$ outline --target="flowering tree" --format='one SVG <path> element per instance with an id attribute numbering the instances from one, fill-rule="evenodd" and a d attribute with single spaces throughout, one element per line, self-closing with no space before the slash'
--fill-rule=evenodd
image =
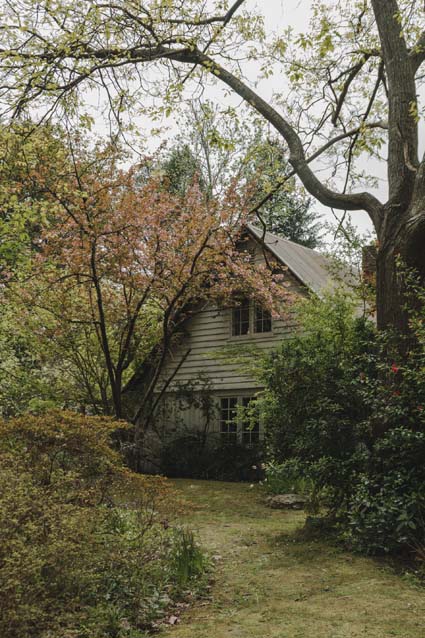
<path id="1" fill-rule="evenodd" d="M 156 343 L 159 353 L 147 387 L 133 416 L 135 420 L 143 413 L 157 387 L 161 370 L 176 331 L 193 311 L 191 301 L 228 300 L 237 292 L 256 297 L 269 309 L 277 308 L 278 301 L 289 294 L 266 267 L 255 266 L 249 253 L 239 249 L 238 238 L 246 218 L 245 201 L 250 195 L 233 185 L 221 200 L 206 197 L 196 182 L 182 195 L 172 194 L 160 177 L 143 177 L 139 165 L 126 170 L 119 168 L 120 154 L 110 148 L 89 152 L 79 144 L 73 146 L 55 181 L 39 167 L 32 177 L 52 203 L 52 222 L 40 235 L 33 259 L 33 278 L 19 290 L 32 314 L 36 306 L 45 323 L 42 333 L 50 339 L 67 341 L 71 332 L 85 330 L 98 345 L 107 375 L 107 394 L 104 388 L 104 409 L 120 418 L 123 414 L 123 386 L 137 363 L 143 360 Z"/>
<path id="2" fill-rule="evenodd" d="M 423 83 L 423 65 L 425 61 L 425 13 L 417 0 L 381 0 L 340 2 L 311 0 L 311 27 L 297 35 L 290 22 L 276 26 L 278 31 L 269 38 L 261 15 L 251 12 L 247 0 L 201 2 L 197 0 L 152 0 L 106 1 L 62 0 L 37 2 L 37 12 L 32 0 L 6 2 L 3 12 L 3 47 L 0 52 L 1 98 L 7 112 L 17 115 L 31 104 L 44 105 L 48 114 L 60 107 L 74 106 L 85 97 L 82 89 L 104 87 L 118 125 L 122 122 L 123 110 L 145 101 L 146 92 L 161 96 L 161 106 L 168 115 L 192 77 L 203 86 L 209 75 L 239 97 L 277 130 L 287 149 L 289 163 L 309 193 L 327 207 L 347 211 L 366 210 L 374 226 L 379 242 L 377 257 L 377 317 L 379 328 L 391 327 L 409 333 L 404 291 L 396 266 L 399 255 L 425 279 L 424 243 L 425 231 L 425 164 L 418 151 L 420 108 L 417 96 Z M 388 195 L 378 198 L 368 184 L 368 174 L 362 168 L 365 156 L 380 157 L 380 148 L 387 147 Z M 272 101 L 253 90 L 257 80 L 276 72 L 284 76 L 284 91 Z M 330 164 L 329 179 L 323 177 L 315 161 L 319 157 Z M 244 65 L 255 58 L 260 65 Z M 260 74 L 253 78 L 252 72 L 260 67 Z M 153 66 L 159 75 L 148 72 Z M 283 174 L 281 184 L 289 177 Z"/>

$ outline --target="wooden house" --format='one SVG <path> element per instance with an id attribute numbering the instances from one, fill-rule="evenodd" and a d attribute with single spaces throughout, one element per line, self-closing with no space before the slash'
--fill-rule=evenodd
<path id="1" fill-rule="evenodd" d="M 195 431 L 213 433 L 227 441 L 236 441 L 251 445 L 262 439 L 261 422 L 240 415 L 248 414 L 250 410 L 243 410 L 262 389 L 261 385 L 252 373 L 252 362 L 258 354 L 276 348 L 281 341 L 291 335 L 295 327 L 293 316 L 289 308 L 283 309 L 281 318 L 274 318 L 263 308 L 250 300 L 226 307 L 200 304 L 196 312 L 187 320 L 179 340 L 167 358 L 158 387 L 167 387 L 162 397 L 156 419 L 154 431 L 148 437 L 151 446 L 156 447 L 153 439 L 158 438 L 162 440 Z M 295 295 L 305 295 L 311 292 L 319 294 L 335 285 L 330 274 L 330 261 L 322 254 L 248 224 L 245 239 L 257 262 L 266 260 L 267 255 L 285 268 L 285 281 Z"/>

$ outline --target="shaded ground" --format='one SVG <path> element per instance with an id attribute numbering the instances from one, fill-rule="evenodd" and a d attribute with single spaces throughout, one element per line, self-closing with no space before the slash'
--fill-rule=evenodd
<path id="1" fill-rule="evenodd" d="M 263 505 L 258 490 L 247 485 L 204 481 L 178 480 L 174 484 L 195 507 L 188 516 L 191 527 L 197 529 L 203 543 L 215 558 L 217 565 L 211 600 L 197 605 L 182 616 L 180 623 L 160 632 L 161 638 L 259 638 L 387 638 L 395 636 L 405 638 L 425 638 L 425 590 L 418 587 L 412 580 L 395 575 L 389 568 L 381 566 L 372 560 L 351 555 L 323 542 L 296 540 L 294 533 L 303 523 L 304 515 L 300 512 L 271 511 Z"/>

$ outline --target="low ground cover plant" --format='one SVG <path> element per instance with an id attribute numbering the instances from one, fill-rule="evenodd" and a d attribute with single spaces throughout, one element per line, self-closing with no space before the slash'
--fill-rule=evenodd
<path id="1" fill-rule="evenodd" d="M 173 495 L 164 478 L 135 475 L 124 467 L 119 453 L 112 448 L 110 439 L 118 423 L 106 418 L 84 417 L 73 413 L 56 411 L 38 416 L 29 416 L 0 422 L 0 545 L 0 634 L 6 638 L 53 638 L 57 636 L 81 638 L 137 638 L 143 636 L 173 601 L 202 586 L 206 570 L 206 560 L 191 533 L 174 524 L 172 507 Z"/>
<path id="2" fill-rule="evenodd" d="M 352 548 L 370 554 L 387 554 L 422 555 L 425 542 L 425 333 L 421 311 L 411 319 L 415 335 L 402 354 L 401 342 L 389 334 L 377 334 L 372 323 L 354 316 L 352 300 L 340 293 L 323 300 L 315 299 L 308 302 L 300 314 L 303 331 L 298 336 L 282 344 L 280 350 L 268 359 L 263 375 L 268 389 L 262 403 L 265 415 L 270 463 L 267 472 L 271 490 L 289 483 L 309 487 L 311 509 L 328 519 L 343 540 Z"/>

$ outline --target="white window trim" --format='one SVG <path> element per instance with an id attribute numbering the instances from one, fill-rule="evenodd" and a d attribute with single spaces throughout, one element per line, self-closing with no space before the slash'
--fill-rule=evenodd
<path id="1" fill-rule="evenodd" d="M 247 334 L 235 335 L 233 333 L 233 311 L 238 307 L 230 307 L 229 312 L 230 323 L 229 330 L 230 340 L 240 341 L 256 339 L 271 336 L 274 334 L 274 323 L 272 315 L 270 318 L 271 326 L 271 330 L 266 332 L 257 332 L 254 330 L 255 326 L 255 309 L 257 304 L 258 303 L 252 300 L 249 300 L 249 328 Z"/>
<path id="2" fill-rule="evenodd" d="M 256 394 L 249 394 L 245 393 L 243 394 L 230 394 L 218 397 L 218 432 L 220 437 L 226 433 L 221 431 L 222 419 L 221 421 L 222 400 L 236 399 L 236 409 L 242 408 L 245 399 L 254 399 Z M 244 432 L 243 426 L 243 422 L 240 417 L 237 416 L 236 421 L 237 426 L 235 440 L 239 444 L 244 444 L 243 436 Z M 261 421 L 259 418 L 258 423 L 258 441 L 254 442 L 244 443 L 247 447 L 256 445 L 254 443 L 261 443 L 262 439 L 262 432 Z"/>

